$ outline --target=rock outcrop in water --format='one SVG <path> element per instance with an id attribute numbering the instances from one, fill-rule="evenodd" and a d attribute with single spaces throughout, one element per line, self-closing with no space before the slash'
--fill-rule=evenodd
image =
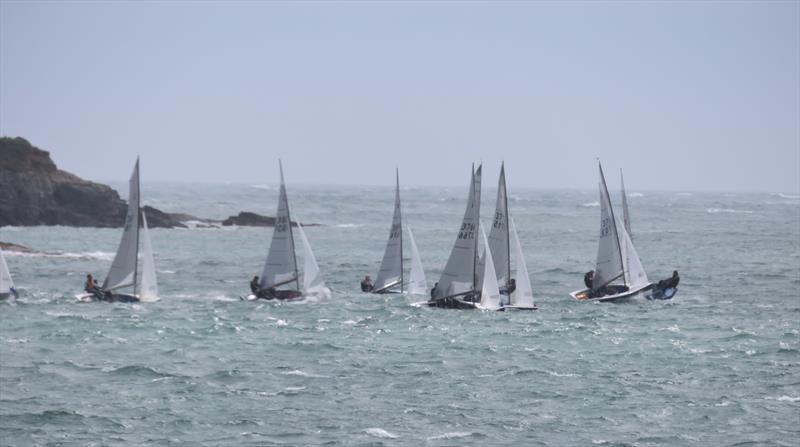
<path id="1" fill-rule="evenodd" d="M 15 138 L 1 137 L 0 142 L 0 226 L 11 225 L 23 226 L 36 225 L 53 225 L 115 227 L 121 226 L 124 220 L 126 205 L 117 192 L 108 186 L 84 180 L 72 174 L 58 169 L 50 157 L 49 152 L 39 149 L 20 137 Z"/>
<path id="2" fill-rule="evenodd" d="M 274 227 L 276 219 L 275 217 L 259 215 L 260 214 L 244 211 L 235 216 L 231 216 L 223 221 L 222 222 L 222 226 L 245 226 L 268 227 Z M 312 223 L 303 223 L 303 227 L 320 226 L 320 224 Z M 291 221 L 292 227 L 297 227 L 297 221 Z"/>
<path id="3" fill-rule="evenodd" d="M 65 171 L 59 170 L 47 152 L 32 145 L 23 138 L 0 137 L 0 226 L 58 225 L 84 227 L 121 227 L 124 222 L 126 211 L 126 202 L 121 199 L 117 191 L 106 185 L 85 180 Z M 149 226 L 155 228 L 186 227 L 177 216 L 149 207 L 145 207 Z"/>
<path id="4" fill-rule="evenodd" d="M 82 227 L 121 227 L 124 223 L 127 206 L 116 190 L 106 185 L 85 180 L 68 172 L 59 170 L 50 157 L 50 153 L 34 146 L 23 138 L 0 137 L 0 226 L 60 225 Z M 221 225 L 256 226 L 270 227 L 275 225 L 275 218 L 250 212 L 242 212 L 223 221 L 202 218 L 182 213 L 168 213 L 149 206 L 143 206 L 149 228 L 187 228 L 187 221 L 194 227 L 214 228 Z"/>

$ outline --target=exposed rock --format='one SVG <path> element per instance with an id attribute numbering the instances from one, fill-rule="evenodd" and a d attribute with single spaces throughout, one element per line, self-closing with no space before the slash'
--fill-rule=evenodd
<path id="1" fill-rule="evenodd" d="M 242 226 L 273 227 L 277 218 L 274 217 L 261 215 L 252 212 L 242 211 L 236 216 L 231 216 L 223 221 L 222 222 L 222 226 L 233 226 L 231 225 Z M 303 223 L 303 226 L 307 227 L 316 226 L 320 226 L 320 224 L 311 223 L 309 224 Z M 297 222 L 292 220 L 291 224 L 293 227 L 297 227 Z"/>
<path id="2" fill-rule="evenodd" d="M 116 191 L 105 185 L 84 180 L 72 174 L 57 169 L 48 152 L 35 147 L 23 138 L 13 138 L 1 137 L 0 142 L 0 226 L 11 225 L 25 226 L 34 225 L 59 225 L 76 226 L 121 227 L 124 221 L 126 206 Z"/>
<path id="3" fill-rule="evenodd" d="M 142 211 L 146 214 L 147 223 L 149 228 L 188 228 L 180 217 L 186 216 L 193 217 L 193 216 L 166 213 L 150 206 L 144 206 Z M 192 219 L 184 219 L 188 221 Z"/>
<path id="4" fill-rule="evenodd" d="M 28 247 L 12 243 L 0 241 L 0 248 L 4 251 L 10 251 L 26 253 L 35 253 L 35 251 Z"/>
<path id="5" fill-rule="evenodd" d="M 50 153 L 33 146 L 23 138 L 0 137 L 0 226 L 58 225 L 84 227 L 121 227 L 124 223 L 127 206 L 114 189 L 106 185 L 84 180 L 70 173 L 58 169 L 50 157 Z M 149 228 L 216 228 L 220 225 L 220 221 L 201 218 L 183 213 L 167 213 L 150 206 L 144 206 Z M 228 217 L 221 225 L 256 226 L 270 227 L 275 225 L 275 218 L 250 212 L 241 212 L 236 216 Z M 303 224 L 307 226 L 318 226 L 318 224 Z"/>

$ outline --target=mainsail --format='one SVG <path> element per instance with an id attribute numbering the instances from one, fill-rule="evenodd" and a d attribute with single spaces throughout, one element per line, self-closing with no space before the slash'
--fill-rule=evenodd
<path id="1" fill-rule="evenodd" d="M 510 221 L 510 227 L 514 237 L 515 247 L 516 271 L 516 283 L 517 287 L 513 297 L 513 304 L 522 307 L 534 307 L 532 288 L 529 275 L 524 258 L 524 255 L 513 218 Z"/>
<path id="2" fill-rule="evenodd" d="M 623 275 L 624 267 L 616 221 L 611 204 L 601 164 L 598 162 L 600 177 L 599 189 L 600 195 L 601 217 L 601 226 L 596 265 L 593 282 L 593 291 L 597 291 Z"/>
<path id="3" fill-rule="evenodd" d="M 271 244 L 260 281 L 260 287 L 266 288 L 279 286 L 296 280 L 299 290 L 299 283 L 294 242 L 287 196 L 282 166 L 279 160 L 281 179 L 278 206 Z"/>
<path id="4" fill-rule="evenodd" d="M 490 246 L 486 235 L 481 224 L 480 229 L 484 247 L 484 252 L 485 260 L 483 276 L 484 280 L 481 289 L 480 307 L 491 310 L 500 308 L 500 293 Z"/>
<path id="5" fill-rule="evenodd" d="M 394 214 L 389 236 L 380 268 L 374 284 L 373 292 L 382 292 L 399 285 L 401 293 L 403 289 L 403 249 L 402 226 L 399 181 L 399 172 L 396 172 L 396 184 Z"/>
<path id="6" fill-rule="evenodd" d="M 142 210 L 142 237 L 143 241 L 142 258 L 142 269 L 139 300 L 145 302 L 153 302 L 159 300 L 159 296 L 153 252 L 148 230 L 147 222 L 145 213 Z"/>
<path id="7" fill-rule="evenodd" d="M 13 293 L 10 291 L 14 288 L 14 284 L 7 264 L 3 254 L 2 249 L 0 249 L 0 294 Z"/>
<path id="8" fill-rule="evenodd" d="M 467 205 L 459 232 L 447 263 L 440 278 L 433 297 L 435 299 L 461 294 L 476 290 L 477 244 L 478 229 L 480 212 L 481 165 L 472 173 Z"/>
<path id="9" fill-rule="evenodd" d="M 621 192 L 622 198 L 623 219 L 624 227 L 630 238 L 633 239 L 633 235 L 631 229 L 628 203 L 627 196 L 625 189 L 624 180 L 623 176 L 622 169 L 620 169 Z"/>
<path id="10" fill-rule="evenodd" d="M 407 290 L 409 294 L 422 295 L 427 295 L 427 284 L 421 259 L 417 247 L 411 228 L 408 225 L 408 233 L 411 250 L 411 264 L 410 279 Z"/>
<path id="11" fill-rule="evenodd" d="M 103 284 L 103 290 L 113 290 L 123 287 L 134 286 L 134 294 L 136 283 L 137 265 L 139 234 L 139 162 L 138 157 L 129 183 L 129 196 L 127 212 L 123 234 L 113 262 Z"/>

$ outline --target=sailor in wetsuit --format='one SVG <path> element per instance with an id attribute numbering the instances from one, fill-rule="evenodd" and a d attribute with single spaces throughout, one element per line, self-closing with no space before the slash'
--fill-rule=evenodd
<path id="1" fill-rule="evenodd" d="M 87 293 L 91 293 L 96 299 L 101 300 L 104 298 L 103 292 L 98 286 L 97 282 L 91 274 L 87 274 L 86 280 L 84 288 Z"/>
<path id="2" fill-rule="evenodd" d="M 430 295 L 431 299 L 435 299 L 435 297 L 438 285 L 438 283 L 437 281 L 432 289 L 431 288 Z"/>
<path id="3" fill-rule="evenodd" d="M 258 296 L 260 289 L 259 278 L 258 276 L 254 276 L 250 283 L 250 287 L 252 294 Z"/>
<path id="4" fill-rule="evenodd" d="M 371 281 L 370 275 L 366 275 L 364 279 L 360 282 L 362 292 L 369 292 L 373 290 L 373 285 Z"/>
<path id="5" fill-rule="evenodd" d="M 591 270 L 585 274 L 584 277 L 584 282 L 585 286 L 589 289 L 591 289 L 593 285 L 594 274 L 594 270 Z"/>
<path id="6" fill-rule="evenodd" d="M 677 270 L 674 270 L 672 276 L 672 277 L 659 281 L 657 287 L 661 289 L 676 288 L 679 283 L 680 279 Z"/>

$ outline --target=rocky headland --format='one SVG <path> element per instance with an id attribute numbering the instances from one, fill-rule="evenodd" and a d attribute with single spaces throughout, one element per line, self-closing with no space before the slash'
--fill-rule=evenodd
<path id="1" fill-rule="evenodd" d="M 20 226 L 57 225 L 81 227 L 122 227 L 126 212 L 126 203 L 113 188 L 103 184 L 85 180 L 71 173 L 58 169 L 52 160 L 49 152 L 34 146 L 23 138 L 0 137 L 0 226 Z M 170 213 L 148 206 L 143 206 L 149 228 L 186 228 L 190 226 L 211 228 L 231 225 L 269 227 L 274 226 L 275 218 L 245 211 L 222 221 L 198 217 L 183 213 Z M 306 224 L 314 227 L 320 224 Z"/>

